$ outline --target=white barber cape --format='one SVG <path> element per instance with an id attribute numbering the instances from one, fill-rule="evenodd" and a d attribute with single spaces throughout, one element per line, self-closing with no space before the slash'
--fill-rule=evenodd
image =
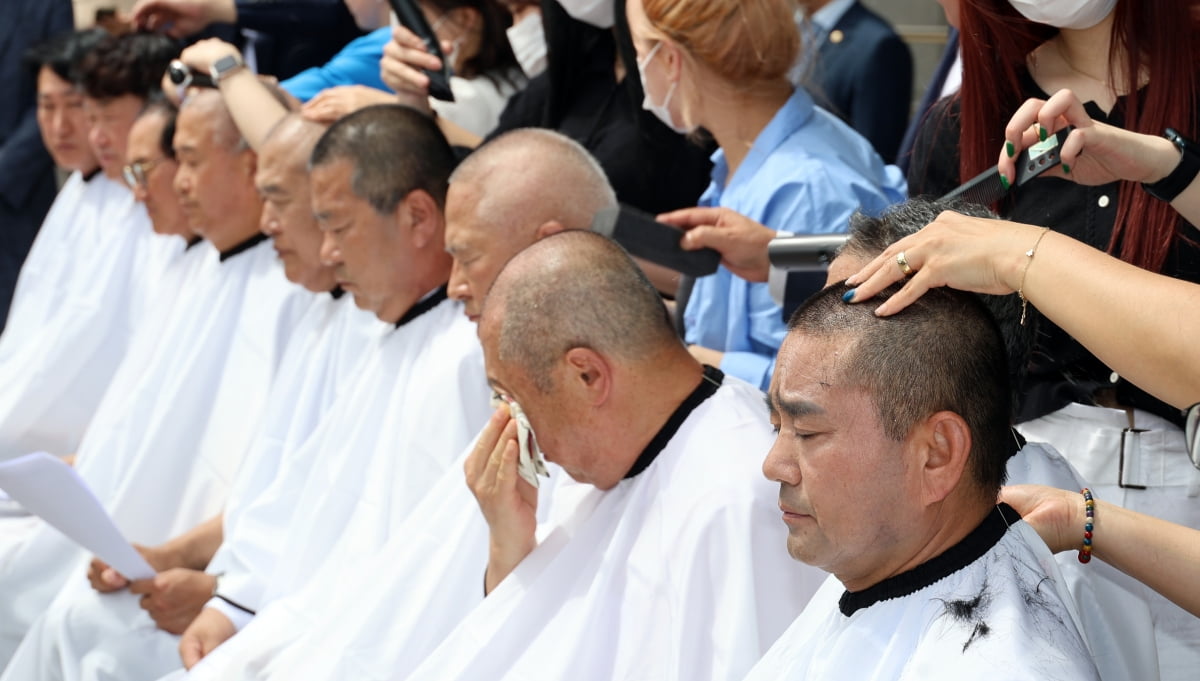
<path id="1" fill-rule="evenodd" d="M 205 267 L 186 285 L 180 297 L 150 313 L 163 321 L 148 320 L 145 331 L 134 339 L 85 434 L 78 453 L 77 469 L 129 540 L 154 546 L 221 512 L 237 469 L 262 416 L 272 378 L 290 333 L 314 296 L 287 281 L 272 248 L 258 237 L 217 257 L 209 245 Z M 85 572 L 87 553 L 46 524 L 0 520 L 0 663 L 6 664 L 27 629 L 64 586 L 88 589 Z"/>
<path id="2" fill-rule="evenodd" d="M 1072 597 L 1081 616 L 1082 632 L 1091 649 L 1102 681 L 1152 681 L 1160 676 L 1151 608 L 1146 599 L 1147 587 L 1103 561 L 1095 560 L 1087 564 L 1079 563 L 1076 551 L 1058 553 L 1054 557 L 1063 578 L 1063 585 Z M 1007 463 L 1007 485 L 1040 484 L 1075 491 L 1090 486 L 1064 457 L 1048 444 L 1028 442 Z"/>
<path id="3" fill-rule="evenodd" d="M 0 340 L 0 460 L 40 450 L 63 455 L 76 453 L 82 437 L 137 328 L 144 322 L 150 302 L 160 297 L 177 295 L 184 240 L 155 234 L 144 209 L 126 187 L 101 175 L 85 182 L 75 173 L 64 187 L 43 226 L 18 283 L 16 314 Z"/>
<path id="4" fill-rule="evenodd" d="M 378 553 L 335 580 L 310 580 L 303 590 L 271 603 L 230 643 L 214 651 L 212 665 L 228 658 L 226 678 L 283 679 L 384 679 L 421 661 L 483 598 L 481 566 L 487 566 L 488 527 L 463 477 L 462 466 L 475 443 L 471 444 L 421 501 Z M 577 496 L 594 488 L 572 481 L 559 467 L 549 464 L 550 478 L 540 486 L 537 511 L 539 526 L 547 526 L 563 506 L 571 509 Z M 362 584 L 371 584 L 371 598 L 362 597 Z"/>
<path id="5" fill-rule="evenodd" d="M 474 327 L 463 314 L 461 304 L 444 299 L 444 289 L 425 301 L 434 305 L 385 337 L 354 385 L 349 386 L 320 429 L 297 455 L 298 460 L 264 496 L 269 502 L 247 512 L 256 514 L 261 528 L 275 527 L 278 536 L 267 549 L 256 548 L 255 574 L 225 574 L 219 594 L 258 613 L 247 627 L 193 668 L 189 678 L 231 679 L 256 649 L 250 642 L 259 617 L 268 618 L 279 600 L 301 591 L 307 583 L 332 584 L 379 550 L 446 473 L 492 413 L 482 358 Z M 216 601 L 212 602 L 241 626 L 247 618 Z"/>
<path id="6" fill-rule="evenodd" d="M 837 579 L 831 575 L 802 614 L 755 667 L 745 681 L 926 681 L 975 679 L 1061 681 L 1094 681 L 1100 678 L 1079 630 L 1073 602 L 1065 593 L 1053 559 L 1035 532 L 1008 506 L 1001 504 L 964 540 L 933 560 L 857 593 L 848 594 Z"/>
<path id="7" fill-rule="evenodd" d="M 740 380 L 725 376 L 720 388 L 721 372 L 707 367 L 704 381 L 671 417 L 626 479 L 607 492 L 592 488 L 557 520 L 537 547 L 411 674 L 402 669 L 393 678 L 443 681 L 488 679 L 557 680 L 645 679 L 691 681 L 741 678 L 803 607 L 827 575 L 789 558 L 778 516 L 778 487 L 762 476 L 761 463 L 773 440 L 761 392 Z"/>
<path id="8" fill-rule="evenodd" d="M 227 538 L 238 524 L 242 509 L 258 496 L 279 470 L 285 454 L 299 447 L 315 429 L 342 386 L 351 379 L 361 364 L 368 345 L 386 327 L 371 314 L 357 309 L 351 297 L 337 292 L 339 297 L 320 295 L 294 330 L 279 368 L 261 427 L 232 490 L 223 518 Z M 158 629 L 138 604 L 139 598 L 126 591 L 104 595 L 88 589 L 65 591 L 36 623 L 22 642 L 2 678 L 53 680 L 101 679 L 153 679 L 178 665 L 178 637 Z"/>
<path id="9" fill-rule="evenodd" d="M 22 266 L 14 292 L 8 320 L 15 330 L 7 328 L 0 337 L 0 348 L 8 346 L 10 336 L 20 336 L 28 329 L 36 329 L 50 316 L 70 287 L 78 262 L 73 262 L 72 257 L 81 254 L 75 247 L 77 239 L 100 241 L 104 232 L 99 225 L 107 220 L 109 207 L 116 205 L 130 191 L 118 182 L 111 180 L 98 170 L 85 177 L 78 170 L 72 173 L 59 191 L 43 222 Z"/>

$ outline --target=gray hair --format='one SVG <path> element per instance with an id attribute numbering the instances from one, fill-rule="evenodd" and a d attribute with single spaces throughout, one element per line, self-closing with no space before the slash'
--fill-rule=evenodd
<path id="1" fill-rule="evenodd" d="M 659 294 L 640 269 L 619 245 L 598 234 L 582 230 L 567 230 L 538 241 L 511 259 L 497 278 L 485 302 L 482 324 L 499 324 L 498 357 L 523 369 L 543 393 L 553 388 L 551 376 L 554 365 L 572 348 L 582 347 L 631 363 L 651 361 L 665 350 L 683 348 Z"/>
<path id="2" fill-rule="evenodd" d="M 486 215 L 491 223 L 505 227 L 534 227 L 554 219 L 568 229 L 589 229 L 596 212 L 616 205 L 617 199 L 602 168 L 592 155 L 578 143 L 559 133 L 544 129 L 528 128 L 510 131 L 490 141 L 466 158 L 450 177 L 450 183 L 462 182 L 478 185 L 482 196 L 476 209 L 478 215 Z"/>

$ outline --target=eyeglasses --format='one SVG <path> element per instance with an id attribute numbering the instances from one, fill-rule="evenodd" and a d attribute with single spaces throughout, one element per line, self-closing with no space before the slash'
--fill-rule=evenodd
<path id="1" fill-rule="evenodd" d="M 1189 456 L 1194 466 L 1200 470 L 1200 402 L 1189 407 L 1185 413 L 1185 438 Z"/>
<path id="2" fill-rule="evenodd" d="M 143 188 L 147 187 L 149 172 L 157 165 L 165 159 L 159 158 L 154 160 L 137 162 L 124 166 L 123 171 L 123 177 L 127 185 L 131 187 L 139 186 Z"/>

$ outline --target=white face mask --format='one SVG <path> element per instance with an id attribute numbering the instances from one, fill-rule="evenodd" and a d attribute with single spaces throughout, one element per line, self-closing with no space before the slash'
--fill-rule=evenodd
<path id="1" fill-rule="evenodd" d="M 653 102 L 650 93 L 646 72 L 646 68 L 656 55 L 663 44 L 659 42 L 652 49 L 645 59 L 636 61 L 644 93 L 643 108 L 651 112 L 668 127 L 679 134 L 687 134 L 691 130 L 684 125 L 677 125 L 674 121 L 669 109 L 669 105 L 677 87 L 677 82 L 672 82 L 663 101 L 660 105 Z"/>
<path id="2" fill-rule="evenodd" d="M 614 0 L 558 0 L 559 4 L 563 7 L 570 16 L 577 20 L 591 25 L 597 28 L 606 29 L 611 28 L 614 24 Z"/>
<path id="3" fill-rule="evenodd" d="M 531 79 L 544 71 L 547 63 L 547 50 L 540 11 L 533 11 L 505 31 L 514 54 L 526 77 Z"/>
<path id="4" fill-rule="evenodd" d="M 539 477 L 550 477 L 546 466 L 544 455 L 538 443 L 528 418 L 518 403 L 514 400 L 506 400 L 495 394 L 492 401 L 494 406 L 498 406 L 498 402 L 504 402 L 508 404 L 510 414 L 517 424 L 517 438 L 519 445 L 518 474 L 535 488 L 539 487 Z"/>
<path id="5" fill-rule="evenodd" d="M 1010 0 L 1010 4 L 1022 15 L 1031 21 L 1061 28 L 1081 30 L 1091 28 L 1100 23 L 1112 12 L 1118 0 Z"/>

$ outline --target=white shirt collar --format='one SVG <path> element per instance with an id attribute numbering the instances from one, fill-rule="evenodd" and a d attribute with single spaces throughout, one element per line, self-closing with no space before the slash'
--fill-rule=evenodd
<path id="1" fill-rule="evenodd" d="M 845 14 L 857 0 L 833 0 L 815 12 L 811 16 L 811 20 L 827 32 L 832 30 Z"/>

